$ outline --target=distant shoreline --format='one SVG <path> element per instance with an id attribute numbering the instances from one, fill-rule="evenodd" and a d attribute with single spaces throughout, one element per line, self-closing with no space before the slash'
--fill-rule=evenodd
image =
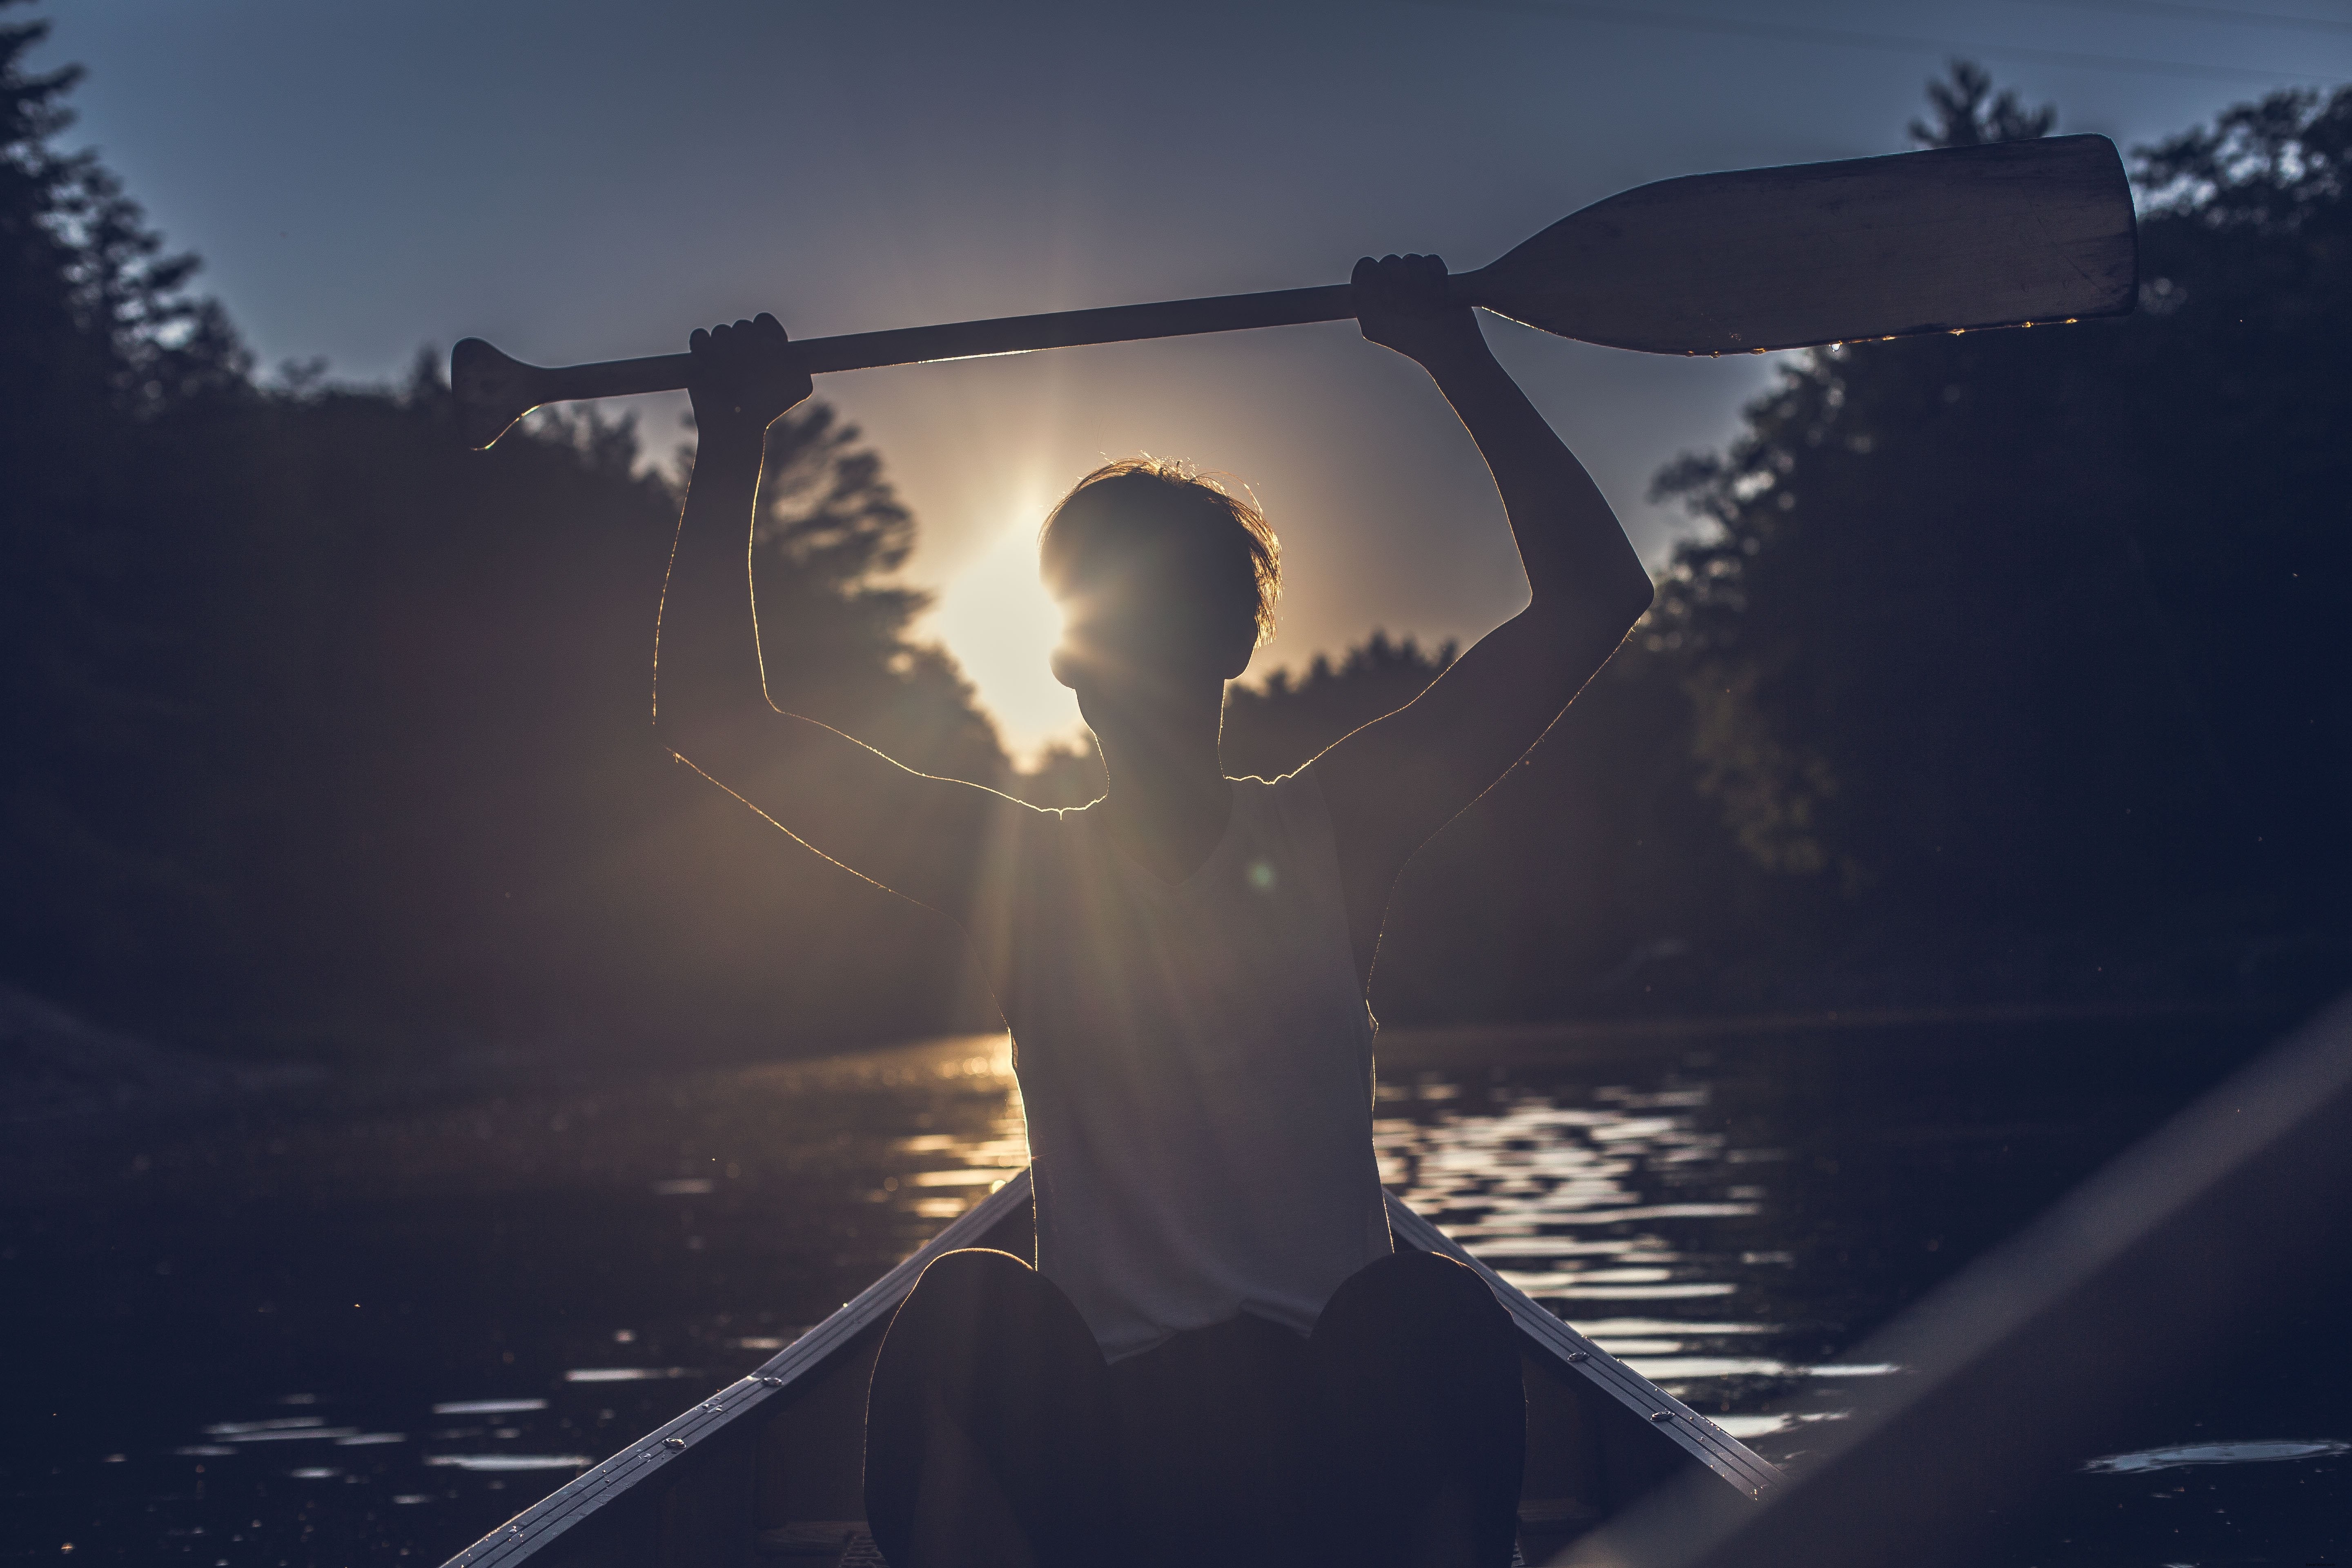
<path id="1" fill-rule="evenodd" d="M 1705 1015 L 1496 1024 L 1383 1026 L 1377 1038 L 1376 1056 L 1383 1063 L 1402 1066 L 1454 1065 L 1466 1059 L 1500 1062 L 1630 1054 L 1636 1048 L 1673 1043 L 1848 1030 L 1911 1028 L 1947 1026 L 2014 1026 L 2072 1022 L 2145 1022 L 2198 1017 L 2252 1021 L 2282 1009 L 2258 1004 L 2177 1002 L 2138 1004 L 2112 1002 L 2074 1004 L 1998 1004 L 1919 1007 L 1875 1006 L 1722 1016 Z"/>
<path id="2" fill-rule="evenodd" d="M 74 1141 L 267 1107 L 355 1110 L 460 1095 L 496 1095 L 555 1083 L 685 1076 L 751 1068 L 833 1075 L 886 1073 L 894 1060 L 925 1060 L 950 1048 L 992 1053 L 1004 1049 L 1002 1031 L 950 1034 L 796 1051 L 666 1059 L 656 1047 L 637 1055 L 570 1051 L 556 1046 L 370 1067 L 248 1063 L 108 1030 L 26 993 L 0 987 L 0 1125 L 22 1134 L 54 1134 Z M 2166 1001 L 1837 1007 L 1780 1012 L 1386 1026 L 1377 1036 L 1375 1056 L 1384 1072 L 1488 1064 L 1499 1066 L 1629 1059 L 1679 1047 L 1812 1034 L 1958 1026 L 2000 1028 L 2070 1023 L 2124 1024 L 2198 1019 L 2287 1026 L 2295 1012 L 2276 1003 Z"/>

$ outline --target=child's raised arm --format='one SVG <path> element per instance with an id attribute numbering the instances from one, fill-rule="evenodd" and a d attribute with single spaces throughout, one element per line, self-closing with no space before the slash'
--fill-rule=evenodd
<path id="1" fill-rule="evenodd" d="M 811 394 L 810 376 L 793 363 L 784 330 L 771 315 L 692 334 L 695 376 L 690 387 L 698 433 L 697 460 L 667 576 L 656 628 L 655 726 L 672 753 L 751 806 L 793 837 L 862 876 L 967 923 L 984 837 L 1003 815 L 1031 808 L 982 787 L 917 773 L 823 723 L 782 711 L 768 697 L 750 567 L 764 434 L 770 424 Z"/>
<path id="2" fill-rule="evenodd" d="M 1499 489 L 1531 589 L 1528 606 L 1465 651 L 1416 701 L 1342 738 L 1311 764 L 1334 818 L 1359 966 L 1369 978 L 1390 887 L 1412 850 L 1491 785 L 1537 741 L 1615 649 L 1652 601 L 1654 586 L 1608 504 L 1583 468 L 1492 356 L 1471 308 L 1447 301 L 1444 266 L 1436 257 L 1393 257 L 1358 263 L 1353 285 L 1364 337 L 1417 361 L 1432 376 L 1473 436 Z"/>

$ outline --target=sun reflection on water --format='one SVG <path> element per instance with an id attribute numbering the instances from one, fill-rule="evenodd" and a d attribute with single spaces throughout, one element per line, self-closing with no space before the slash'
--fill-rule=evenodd
<path id="1" fill-rule="evenodd" d="M 1421 1080 L 1384 1084 L 1375 1136 L 1385 1182 L 1511 1283 L 1556 1311 L 1633 1369 L 1748 1439 L 1793 1430 L 1815 1380 L 1895 1369 L 1811 1366 L 1785 1352 L 1783 1325 L 1722 1313 L 1748 1290 L 1754 1256 L 1719 1236 L 1724 1225 L 1766 1217 L 1771 1189 L 1754 1181 L 1724 1133 L 1704 1123 L 1708 1089 L 1681 1086 L 1645 1092 L 1612 1085 L 1587 1093 L 1494 1084 L 1470 1100 L 1459 1083 L 1427 1074 Z M 1620 1304 L 1649 1307 L 1646 1316 L 1596 1315 Z M 1838 1419 L 1840 1408 L 1803 1410 L 1802 1420 Z M 1675 1316 L 1681 1303 L 1704 1307 L 1704 1315 Z"/>

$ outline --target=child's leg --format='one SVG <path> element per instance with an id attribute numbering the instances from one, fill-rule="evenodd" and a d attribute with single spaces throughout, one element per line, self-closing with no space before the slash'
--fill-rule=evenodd
<path id="1" fill-rule="evenodd" d="M 1059 1289 L 1011 1254 L 971 1249 L 945 1254 L 930 1264 L 891 1322 L 877 1359 L 868 1402 L 866 1490 L 869 1526 L 883 1554 L 901 1568 L 926 1568 L 926 1547 L 942 1537 L 959 1547 L 957 1561 L 1021 1563 L 1024 1556 L 1045 1568 L 1096 1560 L 1114 1528 L 1104 1363 L 1084 1321 Z M 1001 1542 L 1008 1521 L 1024 1540 Z"/>
<path id="2" fill-rule="evenodd" d="M 1333 1443 L 1335 1508 L 1345 1524 L 1349 1556 L 1368 1564 L 1454 1562 L 1498 1568 L 1511 1561 L 1525 1450 L 1525 1412 L 1517 1331 L 1491 1291 L 1473 1271 L 1440 1255 L 1405 1251 L 1369 1265 L 1345 1281 L 1327 1304 L 1310 1340 Z"/>

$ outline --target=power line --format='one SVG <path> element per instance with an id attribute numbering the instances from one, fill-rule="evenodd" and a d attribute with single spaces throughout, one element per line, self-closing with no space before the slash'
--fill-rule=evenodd
<path id="1" fill-rule="evenodd" d="M 2224 7 L 2178 3 L 2174 0 L 2022 0 L 2022 3 L 2105 10 L 2240 25 L 2352 34 L 2352 20 L 2289 16 L 2284 14 L 2240 11 Z"/>
<path id="2" fill-rule="evenodd" d="M 2301 72 L 2137 58 L 2023 46 L 1968 43 L 1901 35 L 1883 34 L 1808 24 L 1706 16 L 1565 0 L 1415 0 L 1443 9 L 1474 8 L 1549 19 L 1577 17 L 1641 26 L 1783 41 L 1823 43 L 1901 52 L 2024 58 L 2081 68 L 2267 83 L 2287 80 L 2330 85 L 2342 79 Z"/>

